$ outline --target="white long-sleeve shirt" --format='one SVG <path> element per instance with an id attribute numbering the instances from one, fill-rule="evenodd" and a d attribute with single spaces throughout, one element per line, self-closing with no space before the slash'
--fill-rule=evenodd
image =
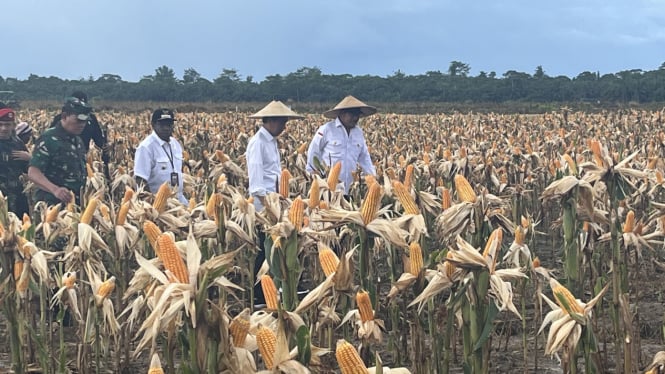
<path id="1" fill-rule="evenodd" d="M 254 205 L 257 212 L 261 211 L 263 207 L 258 196 L 265 196 L 270 192 L 276 192 L 278 180 L 281 173 L 281 163 L 277 140 L 262 126 L 249 141 L 247 148 L 246 154 L 249 182 L 249 194 L 254 197 Z"/>
<path id="2" fill-rule="evenodd" d="M 175 138 L 171 137 L 169 142 L 160 139 L 154 131 L 141 142 L 135 152 L 134 167 L 134 175 L 146 180 L 149 188 L 152 193 L 156 193 L 161 185 L 165 182 L 171 182 L 171 172 L 176 172 L 178 175 L 178 184 L 177 196 L 179 201 L 184 204 L 189 203 L 183 194 L 183 150 L 181 145 Z"/>
<path id="3" fill-rule="evenodd" d="M 342 165 L 340 179 L 344 184 L 345 193 L 348 193 L 353 180 L 352 172 L 359 166 L 365 174 L 375 175 L 376 171 L 369 154 L 363 132 L 358 126 L 352 128 L 348 133 L 343 125 L 338 118 L 333 121 L 328 122 L 321 126 L 316 132 L 308 148 L 307 165 L 307 171 L 310 172 L 314 171 L 314 157 L 316 157 L 323 163 L 330 167 L 341 159 Z"/>

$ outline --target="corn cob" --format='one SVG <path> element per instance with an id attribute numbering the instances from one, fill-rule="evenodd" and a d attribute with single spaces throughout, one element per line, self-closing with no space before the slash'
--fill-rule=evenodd
<path id="1" fill-rule="evenodd" d="M 76 272 L 68 272 L 63 275 L 63 282 L 62 286 L 68 288 L 66 289 L 70 289 L 73 288 L 77 278 Z"/>
<path id="2" fill-rule="evenodd" d="M 656 170 L 655 174 L 656 178 L 656 180 L 657 184 L 662 185 L 665 180 L 665 179 L 662 172 L 660 170 Z"/>
<path id="3" fill-rule="evenodd" d="M 191 196 L 188 203 L 188 211 L 191 213 L 195 208 L 197 204 L 197 202 L 194 196 Z"/>
<path id="4" fill-rule="evenodd" d="M 489 252 L 495 242 L 497 242 L 497 246 L 500 246 L 501 244 L 503 234 L 503 230 L 500 228 L 496 228 L 490 235 L 486 243 L 486 245 L 483 252 L 483 257 L 487 258 L 489 254 Z"/>
<path id="5" fill-rule="evenodd" d="M 308 205 L 310 209 L 318 208 L 320 201 L 320 196 L 319 185 L 317 179 L 313 179 L 309 192 L 309 196 Z"/>
<path id="6" fill-rule="evenodd" d="M 88 202 L 83 214 L 82 214 L 80 219 L 80 223 L 90 224 L 92 221 L 93 215 L 99 203 L 99 199 L 96 197 L 92 197 Z"/>
<path id="7" fill-rule="evenodd" d="M 22 220 L 22 227 L 21 231 L 26 232 L 30 227 L 32 225 L 30 217 L 27 213 L 23 213 Z"/>
<path id="8" fill-rule="evenodd" d="M 459 150 L 459 157 L 462 158 L 466 158 L 467 156 L 467 151 L 465 147 L 463 145 Z"/>
<path id="9" fill-rule="evenodd" d="M 116 279 L 115 276 L 111 276 L 108 280 L 104 281 L 99 287 L 97 291 L 96 296 L 102 299 L 108 298 L 115 288 L 115 283 Z"/>
<path id="10" fill-rule="evenodd" d="M 30 260 L 26 259 L 23 265 L 22 270 L 16 284 L 16 289 L 19 294 L 21 298 L 25 298 L 27 294 L 27 290 L 29 285 L 30 279 Z"/>
<path id="11" fill-rule="evenodd" d="M 66 209 L 68 212 L 73 213 L 74 211 L 75 201 L 75 196 L 73 192 L 71 190 L 70 193 L 70 202 L 67 204 Z"/>
<path id="12" fill-rule="evenodd" d="M 329 209 L 329 203 L 325 201 L 321 201 L 319 204 L 319 208 L 320 210 L 324 210 Z"/>
<path id="13" fill-rule="evenodd" d="M 342 374 L 367 374 L 368 370 L 355 348 L 344 339 L 339 339 L 336 346 L 335 356 L 340 368 Z"/>
<path id="14" fill-rule="evenodd" d="M 368 186 L 370 186 L 375 183 L 378 183 L 374 175 L 369 174 L 365 176 L 365 184 Z"/>
<path id="15" fill-rule="evenodd" d="M 243 347 L 248 333 L 249 332 L 250 324 L 249 320 L 243 318 L 238 316 L 232 320 L 229 326 L 231 337 L 232 335 L 233 343 L 234 347 Z"/>
<path id="16" fill-rule="evenodd" d="M 116 219 L 116 225 L 121 226 L 125 224 L 128 213 L 130 206 L 130 202 L 128 201 L 123 203 L 122 203 L 119 209 Z"/>
<path id="17" fill-rule="evenodd" d="M 108 205 L 104 204 L 105 203 L 100 203 L 99 207 L 100 213 L 104 220 L 110 223 L 111 219 Z"/>
<path id="18" fill-rule="evenodd" d="M 409 246 L 410 268 L 409 272 L 415 276 L 419 276 L 420 272 L 423 267 L 423 259 L 422 248 L 418 242 L 412 242 Z"/>
<path id="19" fill-rule="evenodd" d="M 590 147 L 594 156 L 594 160 L 597 165 L 602 167 L 604 163 L 603 160 L 602 154 L 601 145 L 599 141 L 594 139 L 595 140 L 590 140 Z"/>
<path id="20" fill-rule="evenodd" d="M 154 197 L 153 207 L 158 213 L 162 213 L 166 207 L 167 200 L 170 194 L 171 194 L 171 190 L 168 181 L 165 181 L 159 188 L 157 192 Z"/>
<path id="21" fill-rule="evenodd" d="M 403 184 L 398 181 L 392 181 L 392 185 L 394 192 L 401 204 L 404 209 L 404 214 L 411 214 L 416 215 L 421 213 L 415 202 L 409 191 Z"/>
<path id="22" fill-rule="evenodd" d="M 473 189 L 468 181 L 464 176 L 460 174 L 456 174 L 454 178 L 454 182 L 458 197 L 465 202 L 476 203 L 477 197 Z"/>
<path id="23" fill-rule="evenodd" d="M 58 204 L 51 206 L 48 207 L 47 210 L 45 217 L 45 223 L 51 223 L 55 222 L 59 213 L 61 207 L 61 203 L 58 203 Z"/>
<path id="24" fill-rule="evenodd" d="M 90 163 L 86 163 L 86 167 L 87 175 L 88 178 L 93 178 L 94 176 L 94 172 L 92 166 L 91 167 Z"/>
<path id="25" fill-rule="evenodd" d="M 578 303 L 575 298 L 569 290 L 565 287 L 559 284 L 554 280 L 557 285 L 551 289 L 555 297 L 555 300 L 560 307 L 567 313 L 573 312 L 579 314 L 583 314 L 584 310 Z M 551 284 L 553 283 L 551 279 Z"/>
<path id="26" fill-rule="evenodd" d="M 408 192 L 409 190 L 410 192 L 413 176 L 414 168 L 413 164 L 409 164 L 406 168 L 404 180 L 404 186 Z"/>
<path id="27" fill-rule="evenodd" d="M 341 171 L 342 166 L 341 161 L 338 161 L 338 162 L 334 164 L 332 168 L 330 169 L 327 181 L 328 187 L 331 191 L 334 191 L 337 185 Z"/>
<path id="28" fill-rule="evenodd" d="M 370 298 L 368 293 L 363 290 L 359 290 L 356 295 L 356 300 L 357 308 L 359 312 L 362 322 L 366 322 L 369 321 L 374 320 L 374 313 L 372 307 Z"/>
<path id="29" fill-rule="evenodd" d="M 228 183 L 228 179 L 226 175 L 227 174 L 222 173 L 217 179 L 216 183 L 216 187 L 220 189 L 224 187 L 224 185 Z"/>
<path id="30" fill-rule="evenodd" d="M 328 247 L 324 247 L 319 250 L 319 260 L 321 264 L 323 270 L 326 277 L 335 272 L 340 261 L 337 255 Z"/>
<path id="31" fill-rule="evenodd" d="M 24 259 L 30 259 L 31 257 L 31 250 L 29 246 L 26 245 L 30 243 L 30 242 L 22 236 L 17 236 L 17 241 L 18 247 L 20 251 L 23 255 Z"/>
<path id="32" fill-rule="evenodd" d="M 279 193 L 282 197 L 287 198 L 289 197 L 289 183 L 292 176 L 288 169 L 284 168 L 281 173 L 279 181 Z"/>
<path id="33" fill-rule="evenodd" d="M 5 230 L 4 226 L 1 221 L 0 224 L 0 238 L 2 238 L 4 236 Z"/>
<path id="34" fill-rule="evenodd" d="M 134 190 L 131 188 L 127 186 L 124 193 L 122 201 L 123 203 L 126 202 L 130 201 L 134 194 Z"/>
<path id="35" fill-rule="evenodd" d="M 162 233 L 159 227 L 152 221 L 146 220 L 143 225 L 143 230 L 151 246 L 156 253 L 158 253 L 158 249 L 156 245 L 157 239 Z"/>
<path id="36" fill-rule="evenodd" d="M 187 268 L 184 261 L 179 252 L 172 237 L 167 234 L 161 234 L 157 239 L 157 244 L 158 248 L 157 255 L 162 261 L 166 270 L 170 271 L 177 280 L 181 283 L 189 283 L 189 277 Z"/>
<path id="37" fill-rule="evenodd" d="M 633 210 L 630 210 L 627 214 L 625 222 L 623 228 L 623 233 L 630 233 L 634 231 L 635 225 L 635 214 Z"/>
<path id="38" fill-rule="evenodd" d="M 394 169 L 390 168 L 386 170 L 386 174 L 390 180 L 393 180 L 397 179 L 396 176 Z"/>
<path id="39" fill-rule="evenodd" d="M 406 159 L 401 153 L 398 159 L 398 163 L 399 162 L 401 168 L 404 168 L 406 165 Z"/>
<path id="40" fill-rule="evenodd" d="M 224 152 L 220 150 L 216 150 L 215 153 L 215 157 L 219 162 L 223 163 L 225 162 L 230 161 L 230 159 Z"/>
<path id="41" fill-rule="evenodd" d="M 162 367 L 161 362 L 157 353 L 154 353 L 151 359 L 150 368 L 149 366 L 148 374 L 164 374 L 164 371 Z"/>
<path id="42" fill-rule="evenodd" d="M 23 271 L 24 263 L 22 259 L 17 258 L 14 263 L 13 273 L 15 282 L 16 281 L 18 281 Z"/>
<path id="43" fill-rule="evenodd" d="M 525 230 L 521 227 L 523 226 L 517 226 L 515 230 L 515 238 L 514 240 L 516 244 L 521 246 L 524 245 L 525 241 Z"/>
<path id="44" fill-rule="evenodd" d="M 452 198 L 451 200 L 450 190 L 446 188 L 443 188 L 442 193 L 442 209 L 445 210 L 450 208 L 452 204 Z"/>
<path id="45" fill-rule="evenodd" d="M 651 158 L 650 158 L 648 163 L 647 168 L 648 169 L 652 170 L 655 169 L 658 159 L 658 157 L 653 157 Z"/>
<path id="46" fill-rule="evenodd" d="M 308 143 L 304 142 L 306 143 L 302 143 L 297 149 L 297 153 L 300 154 L 304 154 L 307 149 L 308 145 Z"/>
<path id="47" fill-rule="evenodd" d="M 424 165 L 429 165 L 431 161 L 429 153 L 423 153 L 423 157 L 422 157 Z"/>
<path id="48" fill-rule="evenodd" d="M 452 277 L 456 269 L 457 269 L 455 265 L 449 261 L 444 262 L 444 267 L 446 275 L 449 279 L 452 279 Z M 448 259 L 452 259 L 454 254 L 450 251 L 448 251 L 446 255 L 447 260 Z"/>
<path id="49" fill-rule="evenodd" d="M 378 210 L 381 198 L 381 188 L 378 183 L 369 187 L 368 191 L 365 198 L 362 203 L 361 210 L 361 216 L 364 224 L 366 225 L 370 223 L 375 217 L 376 213 Z"/>
<path id="50" fill-rule="evenodd" d="M 273 331 L 259 323 L 258 330 L 256 336 L 257 346 L 258 344 L 259 351 L 267 369 L 273 369 L 274 363 L 274 356 L 276 349 L 276 337 Z"/>
<path id="51" fill-rule="evenodd" d="M 530 220 L 523 216 L 521 216 L 521 225 L 524 229 L 528 229 L 530 225 Z"/>
<path id="52" fill-rule="evenodd" d="M 293 224 L 296 230 L 300 230 L 303 226 L 304 210 L 304 202 L 299 195 L 292 203 L 288 215 L 289 221 Z"/>
<path id="53" fill-rule="evenodd" d="M 278 295 L 276 287 L 272 278 L 269 275 L 265 274 L 261 278 L 260 283 L 261 281 L 261 286 L 265 301 L 266 301 L 266 307 L 271 310 L 278 310 Z"/>
<path id="54" fill-rule="evenodd" d="M 563 156 L 563 158 L 568 166 L 568 167 L 573 174 L 577 174 L 577 168 L 575 163 L 571 156 L 567 153 L 566 152 Z"/>
<path id="55" fill-rule="evenodd" d="M 539 258 L 540 257 L 533 258 L 532 265 L 534 269 L 539 267 L 541 266 L 541 262 Z"/>
<path id="56" fill-rule="evenodd" d="M 208 216 L 216 221 L 218 218 L 217 209 L 218 211 L 218 206 L 220 205 L 222 197 L 220 193 L 216 192 L 217 193 L 214 193 L 210 196 L 206 205 L 206 213 Z"/>
<path id="57" fill-rule="evenodd" d="M 532 154 L 533 153 L 533 149 L 531 144 L 529 143 L 531 142 L 527 142 L 525 145 L 525 148 L 528 154 Z"/>
<path id="58" fill-rule="evenodd" d="M 447 161 L 451 161 L 452 159 L 452 152 L 448 148 L 444 150 L 443 154 L 443 158 Z"/>

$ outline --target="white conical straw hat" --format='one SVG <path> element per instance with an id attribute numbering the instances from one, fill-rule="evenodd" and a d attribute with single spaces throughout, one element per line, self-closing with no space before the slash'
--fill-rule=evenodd
<path id="1" fill-rule="evenodd" d="M 341 110 L 346 109 L 351 109 L 356 108 L 360 109 L 361 113 L 360 117 L 363 117 L 371 115 L 377 112 L 377 109 L 364 103 L 353 96 L 349 95 L 344 98 L 341 102 L 337 104 L 334 108 L 323 113 L 324 116 L 331 119 L 335 119 L 338 115 Z"/>
<path id="2" fill-rule="evenodd" d="M 289 119 L 300 119 L 305 117 L 298 114 L 293 111 L 288 107 L 280 101 L 272 101 L 262 109 L 249 117 L 252 118 L 282 117 L 286 117 Z"/>

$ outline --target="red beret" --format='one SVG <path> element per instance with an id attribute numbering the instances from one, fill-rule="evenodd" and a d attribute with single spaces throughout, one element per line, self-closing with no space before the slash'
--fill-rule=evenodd
<path id="1" fill-rule="evenodd" d="M 14 122 L 15 120 L 15 115 L 14 111 L 10 108 L 3 108 L 1 109 L 0 110 L 0 121 L 7 122 Z"/>

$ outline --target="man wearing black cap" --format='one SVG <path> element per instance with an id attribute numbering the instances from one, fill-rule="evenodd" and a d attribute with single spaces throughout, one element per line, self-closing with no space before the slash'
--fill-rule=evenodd
<path id="1" fill-rule="evenodd" d="M 156 193 L 161 185 L 168 181 L 173 188 L 177 188 L 177 196 L 180 202 L 184 204 L 188 202 L 183 193 L 183 149 L 179 142 L 172 136 L 175 119 L 173 110 L 168 109 L 157 109 L 152 113 L 151 120 L 153 132 L 141 142 L 135 152 L 134 169 L 134 175 L 138 185 L 142 185 L 152 193 Z"/>
<path id="2" fill-rule="evenodd" d="M 107 146 L 107 137 L 98 120 L 94 113 L 90 113 L 89 118 L 83 130 L 79 136 L 83 143 L 86 154 L 89 149 L 90 140 L 93 140 L 96 146 L 102 150 L 102 154 L 101 155 L 104 166 L 104 172 L 107 178 L 109 178 L 108 166 L 109 160 L 109 156 Z M 77 98 L 88 106 L 89 103 L 87 94 L 81 91 L 73 91 L 71 97 Z M 59 114 L 54 117 L 50 127 L 54 128 L 61 118 L 61 115 Z"/>
<path id="3" fill-rule="evenodd" d="M 81 189 L 85 183 L 87 173 L 85 163 L 86 150 L 79 136 L 83 131 L 89 119 L 92 108 L 78 98 L 71 97 L 66 100 L 61 113 L 61 119 L 54 127 L 47 130 L 36 140 L 28 172 L 28 177 L 37 187 L 34 196 L 34 201 L 44 201 L 51 205 L 61 202 L 65 204 L 71 202 L 73 197 L 79 206 Z"/>
<path id="4" fill-rule="evenodd" d="M 23 185 L 19 179 L 21 175 L 27 172 L 30 155 L 22 141 L 11 135 L 13 134 L 15 123 L 15 112 L 10 108 L 2 108 L 0 111 L 0 190 L 7 199 L 9 211 L 13 212 L 20 218 L 29 211 L 28 201 L 26 197 L 23 193 Z"/>

